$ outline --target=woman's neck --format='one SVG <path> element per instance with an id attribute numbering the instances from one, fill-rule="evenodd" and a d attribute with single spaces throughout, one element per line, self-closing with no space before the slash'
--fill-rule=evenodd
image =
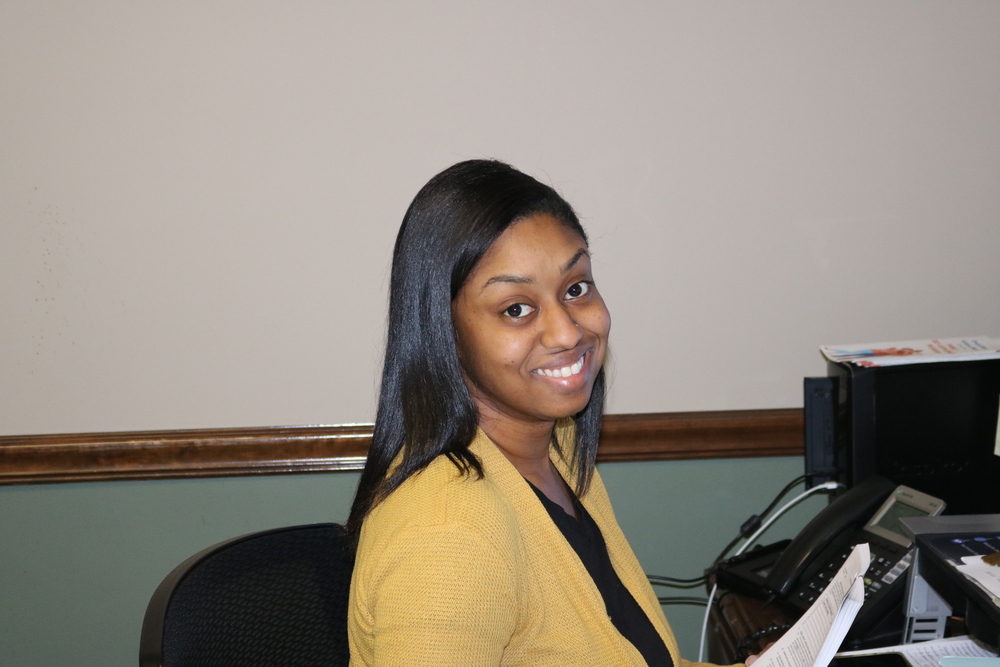
<path id="1" fill-rule="evenodd" d="M 553 435 L 554 424 L 533 428 L 518 424 L 487 419 L 480 419 L 480 427 L 520 474 L 542 492 L 548 498 L 562 507 L 570 515 L 579 519 L 569 489 L 549 457 L 549 450 Z"/>

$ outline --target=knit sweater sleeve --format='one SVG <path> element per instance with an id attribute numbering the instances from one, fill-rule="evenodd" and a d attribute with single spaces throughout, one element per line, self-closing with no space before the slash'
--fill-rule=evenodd
<path id="1" fill-rule="evenodd" d="M 447 523 L 431 526 L 410 526 L 394 536 L 392 547 L 381 552 L 373 561 L 369 580 L 370 590 L 368 615 L 374 651 L 372 665 L 421 665 L 460 666 L 499 665 L 503 651 L 515 630 L 517 615 L 517 584 L 510 565 L 510 558 L 465 523 Z"/>

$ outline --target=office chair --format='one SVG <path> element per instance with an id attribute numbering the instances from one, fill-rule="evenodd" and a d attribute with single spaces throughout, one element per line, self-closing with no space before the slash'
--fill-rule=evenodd
<path id="1" fill-rule="evenodd" d="M 353 559 L 346 554 L 343 528 L 336 524 L 316 524 L 267 530 L 227 540 L 191 556 L 167 575 L 151 597 L 143 621 L 140 644 L 140 667 L 228 667 L 280 666 L 299 667 L 348 665 L 347 610 Z"/>

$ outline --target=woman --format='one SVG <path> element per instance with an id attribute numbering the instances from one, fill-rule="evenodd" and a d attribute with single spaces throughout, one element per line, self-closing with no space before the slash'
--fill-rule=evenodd
<path id="1" fill-rule="evenodd" d="M 478 160 L 459 163 L 434 177 L 416 196 L 405 216 L 393 252 L 387 345 L 373 442 L 347 527 L 358 542 L 349 616 L 352 665 L 685 665 L 653 591 L 615 521 L 607 495 L 594 466 L 604 398 L 604 363 L 610 326 L 610 315 L 593 281 L 586 236 L 571 207 L 553 189 L 501 162 Z"/>

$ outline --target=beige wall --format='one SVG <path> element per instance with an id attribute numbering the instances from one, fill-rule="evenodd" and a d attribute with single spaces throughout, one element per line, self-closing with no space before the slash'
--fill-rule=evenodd
<path id="1" fill-rule="evenodd" d="M 390 246 L 407 202 L 432 173 L 461 158 L 498 156 L 555 185 L 575 204 L 591 234 L 598 280 L 614 315 L 615 378 L 609 406 L 613 412 L 733 409 L 800 405 L 802 376 L 823 373 L 819 344 L 1000 333 L 1000 39 L 1000 2 L 617 2 L 613 3 L 321 2 L 144 3 L 101 0 L 88 3 L 4 2 L 0 19 L 0 434 L 368 421 L 372 419 Z"/>

